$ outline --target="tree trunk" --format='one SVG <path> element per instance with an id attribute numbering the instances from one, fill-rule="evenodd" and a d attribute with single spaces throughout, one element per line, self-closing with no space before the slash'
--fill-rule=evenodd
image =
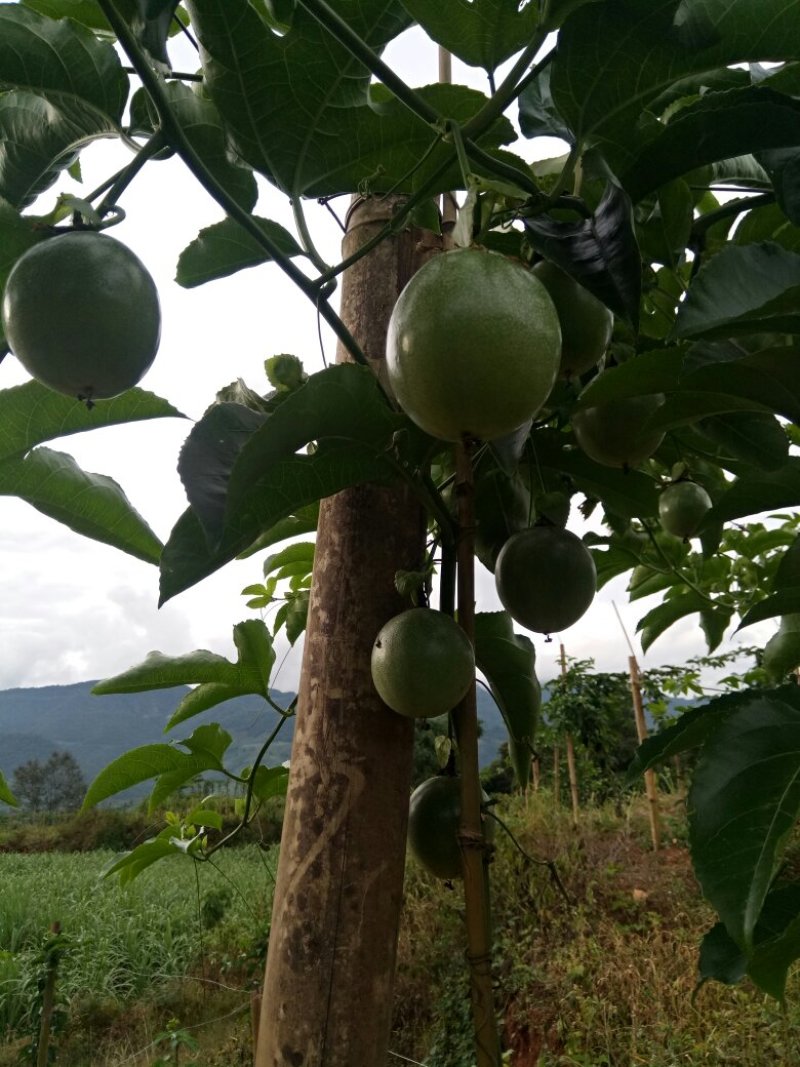
<path id="1" fill-rule="evenodd" d="M 397 939 L 402 894 L 413 743 L 413 722 L 389 711 L 378 698 L 370 674 L 371 645 L 381 625 L 408 605 L 393 586 L 397 569 L 417 570 L 422 562 L 426 522 L 421 506 L 405 486 L 386 488 L 367 485 L 352 488 L 322 502 L 296 723 L 255 1063 L 258 1067 L 384 1067 L 387 1057 Z M 409 230 L 384 242 L 348 270 L 343 283 L 342 317 L 380 374 L 387 322 L 397 296 L 409 277 L 435 249 L 430 235 Z M 390 216 L 392 200 L 357 202 L 350 211 L 344 245 L 345 257 L 371 238 Z"/>

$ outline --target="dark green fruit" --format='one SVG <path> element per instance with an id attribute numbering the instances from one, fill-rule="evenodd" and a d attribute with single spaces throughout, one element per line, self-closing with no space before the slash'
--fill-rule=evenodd
<path id="1" fill-rule="evenodd" d="M 694 482 L 686 480 L 677 482 L 664 489 L 659 496 L 659 518 L 661 526 L 666 532 L 684 540 L 693 536 L 699 528 L 712 505 L 712 501 L 705 488 Z"/>
<path id="2" fill-rule="evenodd" d="M 472 645 L 459 625 L 449 616 L 428 608 L 415 608 L 395 616 L 384 625 L 375 639 L 371 656 L 371 671 L 374 684 L 382 700 L 395 712 L 411 718 L 429 718 L 448 713 L 461 701 L 475 678 L 475 663 Z"/>
<path id="3" fill-rule="evenodd" d="M 76 231 L 46 240 L 31 248 L 16 262 L 8 278 L 2 305 L 3 324 L 10 349 L 30 374 L 42 384 L 58 392 L 89 401 L 116 396 L 140 382 L 156 355 L 160 337 L 160 312 L 158 294 L 152 278 L 136 255 L 114 238 L 90 231 Z"/>
<path id="4" fill-rule="evenodd" d="M 550 392 L 558 372 L 561 342 L 558 316 L 544 286 L 527 269 L 497 253 L 472 248 L 443 253 L 428 261 L 410 280 L 395 305 L 388 327 L 386 361 L 389 383 L 402 409 L 424 430 L 436 438 L 457 441 L 466 436 L 490 441 L 511 432 L 538 412 Z"/>
<path id="5" fill-rule="evenodd" d="M 635 467 L 651 456 L 661 444 L 664 434 L 660 431 L 644 431 L 644 425 L 664 402 L 664 394 L 651 395 L 614 400 L 604 404 L 580 409 L 572 413 L 571 422 L 575 437 L 582 451 L 597 463 L 610 467 L 627 468 Z"/>
<path id="6" fill-rule="evenodd" d="M 418 786 L 411 795 L 409 811 L 408 842 L 410 850 L 419 863 L 430 873 L 439 878 L 449 880 L 462 877 L 461 851 L 458 838 L 461 807 L 459 778 L 439 776 L 427 780 Z M 484 836 L 490 842 L 495 834 L 493 820 L 483 817 Z M 490 799 L 483 793 L 484 801 Z"/>
<path id="7" fill-rule="evenodd" d="M 518 623 L 531 631 L 548 634 L 561 632 L 578 621 L 592 603 L 596 590 L 596 568 L 591 554 L 582 541 L 570 531 L 552 526 L 535 526 L 511 537 L 498 556 L 495 572 L 496 588 L 503 606 Z"/>
<path id="8" fill-rule="evenodd" d="M 598 364 L 608 348 L 613 330 L 613 313 L 586 289 L 558 267 L 548 261 L 541 261 L 533 267 L 532 272 L 545 286 L 556 308 L 561 326 L 562 346 L 560 365 L 560 375 L 569 378 L 579 376 Z"/>
<path id="9" fill-rule="evenodd" d="M 800 615 L 783 615 L 778 631 L 769 640 L 765 646 L 762 659 L 762 665 L 771 681 L 777 684 L 784 680 L 789 673 L 800 666 Z"/>

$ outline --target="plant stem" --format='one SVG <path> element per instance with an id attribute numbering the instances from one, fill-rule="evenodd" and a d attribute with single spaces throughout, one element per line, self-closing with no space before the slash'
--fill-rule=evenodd
<path id="1" fill-rule="evenodd" d="M 475 682 L 452 716 L 460 755 L 461 813 L 459 840 L 462 852 L 471 997 L 476 1046 L 477 1067 L 500 1067 L 501 1057 L 494 1005 L 491 969 L 491 942 L 487 872 L 488 850 L 483 831 L 482 802 L 478 756 L 478 726 Z M 471 458 L 467 444 L 461 443 L 455 446 L 456 470 L 456 488 L 460 529 L 457 546 L 458 562 L 457 585 L 459 623 L 473 645 L 475 636 L 474 590 L 474 488 Z"/>
<path id="2" fill-rule="evenodd" d="M 139 150 L 129 164 L 120 170 L 107 188 L 105 195 L 102 200 L 97 206 L 97 212 L 102 217 L 116 207 L 119 198 L 150 159 L 167 146 L 166 139 L 160 131 L 156 131 Z"/>
<path id="3" fill-rule="evenodd" d="M 363 351 L 339 317 L 325 300 L 319 300 L 319 286 L 305 275 L 269 236 L 249 212 L 242 208 L 213 175 L 192 146 L 171 108 L 164 89 L 162 78 L 150 65 L 129 27 L 120 14 L 113 0 L 98 0 L 99 5 L 154 104 L 165 136 L 190 171 L 222 209 L 240 225 L 275 262 L 315 306 L 356 362 L 367 365 L 367 360 Z"/>
<path id="4" fill-rule="evenodd" d="M 476 138 L 485 132 L 522 90 L 528 79 L 524 75 L 546 38 L 548 31 L 540 26 L 503 81 L 480 111 L 463 126 L 463 134 L 466 139 Z M 534 68 L 538 72 L 545 60 Z M 549 61 L 549 55 L 544 59 Z"/>

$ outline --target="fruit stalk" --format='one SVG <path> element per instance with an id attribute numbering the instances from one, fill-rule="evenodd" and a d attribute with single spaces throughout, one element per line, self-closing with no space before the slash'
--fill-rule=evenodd
<path id="1" fill-rule="evenodd" d="M 488 851 L 483 832 L 478 753 L 478 725 L 475 682 L 452 714 L 460 759 L 461 781 L 461 822 L 459 839 L 462 851 L 467 935 L 467 957 L 470 970 L 470 987 L 478 1067 L 500 1067 L 501 1057 L 493 999 L 491 971 L 491 940 L 488 889 Z M 456 493 L 458 506 L 459 530 L 457 549 L 457 577 L 458 621 L 474 645 L 474 529 L 475 525 L 474 494 L 471 457 L 467 444 L 459 443 L 455 447 L 456 471 Z"/>

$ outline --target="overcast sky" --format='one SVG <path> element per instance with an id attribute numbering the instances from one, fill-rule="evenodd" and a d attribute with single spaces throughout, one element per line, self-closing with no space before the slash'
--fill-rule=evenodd
<path id="1" fill-rule="evenodd" d="M 62 684 L 110 676 L 143 659 L 154 648 L 173 655 L 204 647 L 233 658 L 231 635 L 234 623 L 252 616 L 239 592 L 245 585 L 261 580 L 260 558 L 234 562 L 158 610 L 158 574 L 156 568 L 74 534 L 15 498 L 0 497 L 0 688 Z M 162 300 L 163 328 L 160 352 L 141 385 L 168 399 L 191 420 L 199 417 L 221 387 L 239 377 L 261 393 L 269 388 L 263 373 L 263 359 L 280 352 L 295 352 L 311 372 L 323 366 L 315 310 L 274 265 L 261 266 L 189 291 L 173 282 L 178 255 L 202 227 L 222 219 L 221 211 L 176 160 L 148 164 L 124 196 L 125 222 L 110 231 L 137 252 L 155 278 Z M 186 420 L 176 419 L 103 429 L 53 442 L 52 447 L 72 454 L 86 470 L 113 476 L 163 541 L 187 503 L 175 469 L 178 451 L 190 427 Z M 622 579 L 603 589 L 583 619 L 561 637 L 570 656 L 595 659 L 599 670 L 626 670 L 629 650 L 614 608 L 615 602 L 643 666 L 678 662 L 705 651 L 702 634 L 692 619 L 673 627 L 644 658 L 634 634 L 637 620 L 657 600 L 628 606 Z M 126 160 L 126 150 L 111 142 L 99 142 L 82 154 L 83 186 L 66 178 L 40 200 L 41 210 L 49 210 L 58 191 L 89 192 Z M 326 211 L 312 204 L 309 212 L 316 241 L 327 260 L 336 262 L 342 233 Z M 413 68 L 436 72 L 436 51 L 416 34 L 392 45 L 387 58 L 413 56 Z M 264 182 L 257 212 L 292 227 L 290 210 Z M 557 672 L 558 638 L 550 643 L 534 634 L 540 677 L 545 680 Z M 478 581 L 478 610 L 500 610 L 491 576 L 483 570 Z M 28 377 L 10 355 L 0 365 L 0 389 L 18 384 Z M 285 690 L 296 686 L 299 658 L 297 649 L 286 660 L 274 683 Z M 768 636 L 775 628 L 769 623 L 748 629 L 735 643 L 746 646 Z M 483 87 L 479 76 L 455 63 L 454 77 Z M 175 52 L 173 66 L 191 70 L 192 57 Z M 336 348 L 329 332 L 322 331 L 326 356 L 332 361 Z M 530 158 L 530 142 L 519 141 L 513 149 Z M 435 76 L 407 73 L 416 85 Z M 337 207 L 343 217 L 346 198 Z"/>

